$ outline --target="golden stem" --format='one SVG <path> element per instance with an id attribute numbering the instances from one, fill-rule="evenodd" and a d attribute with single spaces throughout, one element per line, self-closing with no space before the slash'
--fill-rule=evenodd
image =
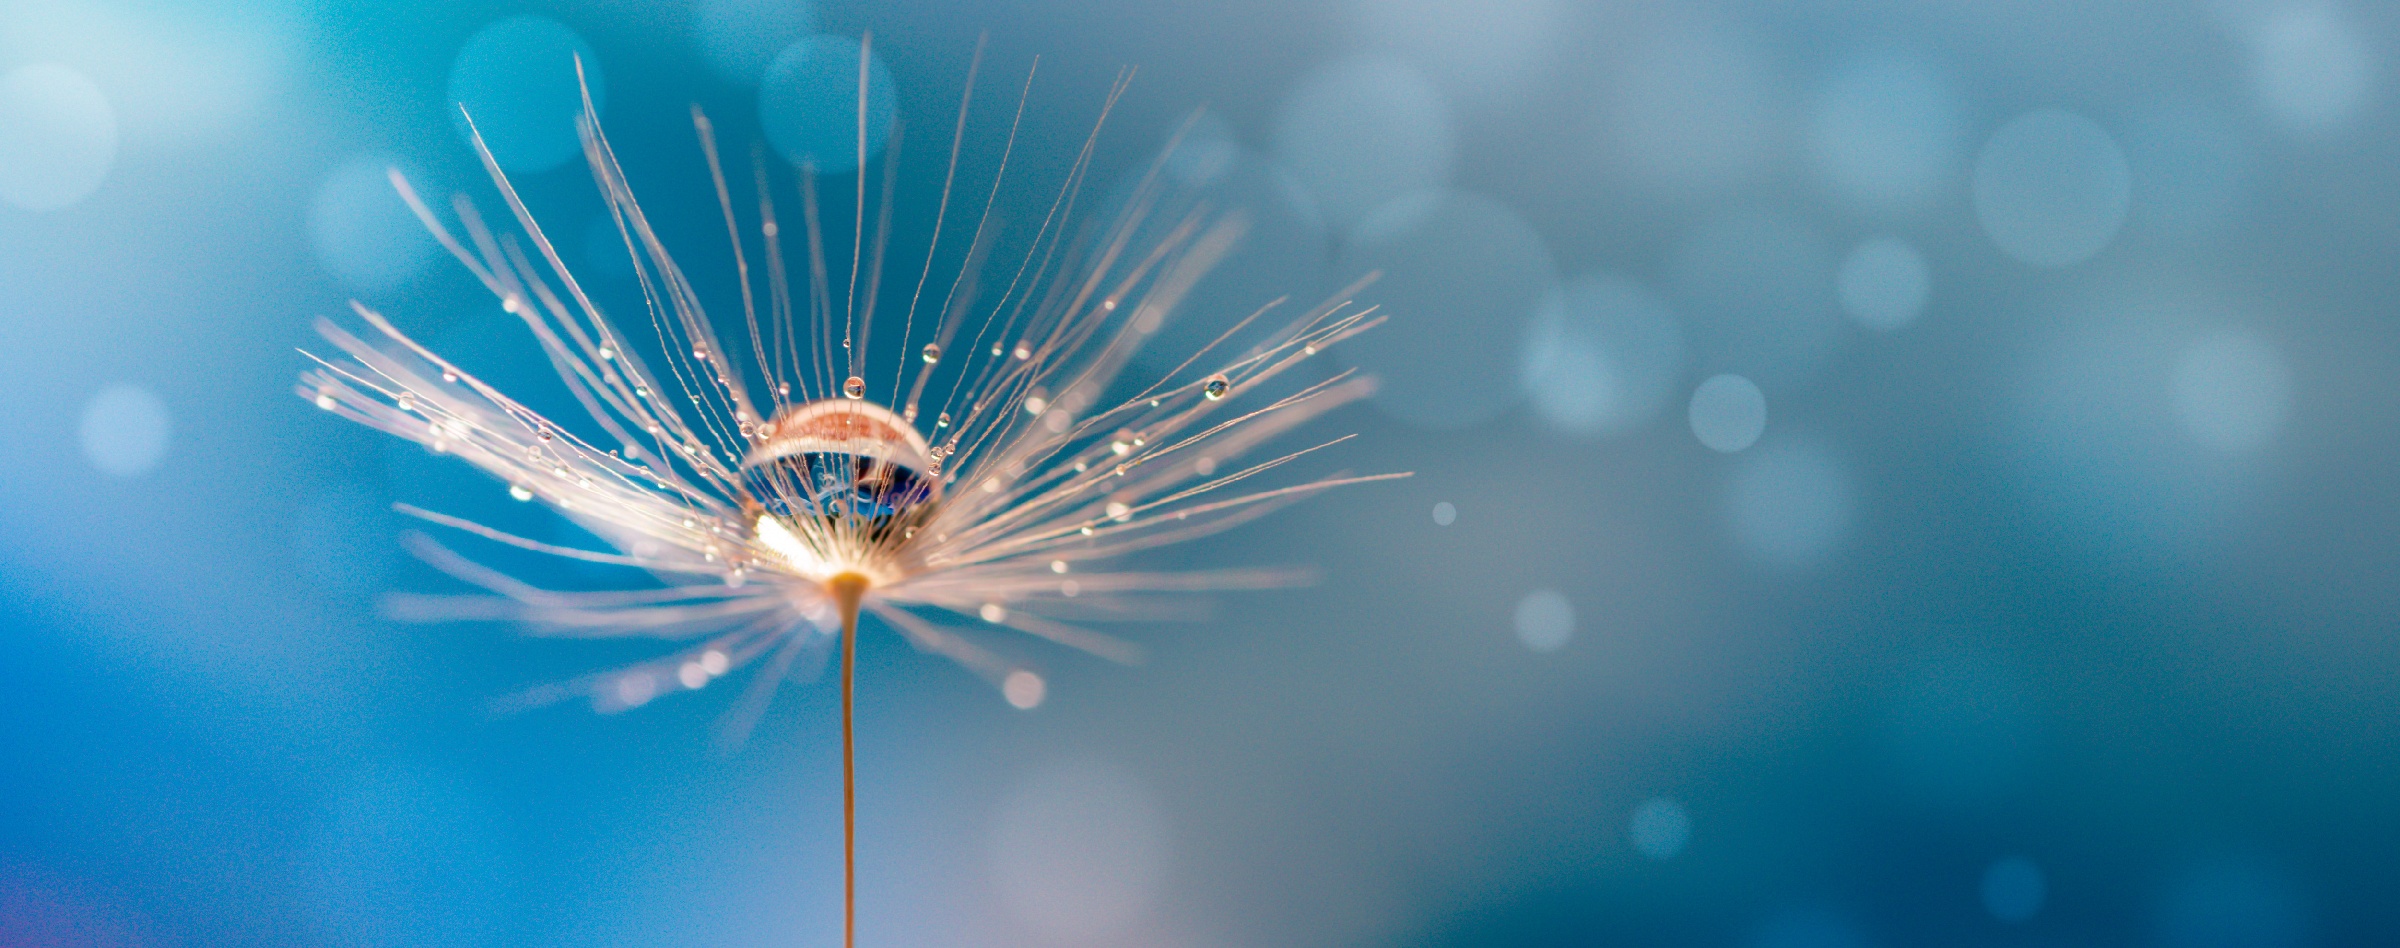
<path id="1" fill-rule="evenodd" d="M 842 653 L 840 676 L 844 842 L 844 947 L 855 947 L 856 833 L 856 801 L 854 719 L 857 622 L 862 599 L 870 582 L 858 573 L 842 573 L 826 581 L 825 588 L 835 601 L 841 619 Z"/>

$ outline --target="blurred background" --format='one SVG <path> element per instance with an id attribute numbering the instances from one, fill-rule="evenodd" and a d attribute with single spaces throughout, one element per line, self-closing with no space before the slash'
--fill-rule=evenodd
<path id="1" fill-rule="evenodd" d="M 1018 160 L 1037 181 L 1068 166 L 1121 66 L 1140 73 L 1101 135 L 1089 193 L 1120 196 L 1203 107 L 1163 165 L 1184 193 L 1249 215 L 1251 238 L 1169 332 L 1190 347 L 1277 294 L 1312 300 L 1377 267 L 1389 324 L 1339 355 L 1387 384 L 1323 428 L 1362 433 L 1327 464 L 1417 477 L 1341 491 L 1164 558 L 1175 565 L 1314 564 L 1315 588 L 1214 598 L 1201 621 L 1114 627 L 1153 655 L 1134 669 L 1033 647 L 1049 700 L 1020 712 L 973 676 L 869 629 L 862 660 L 862 942 L 874 945 L 1416 946 L 1685 945 L 1772 948 L 1974 945 L 2277 948 L 2387 943 L 2400 934 L 2394 621 L 2400 620 L 2400 342 L 2387 301 L 2400 274 L 2400 7 L 2343 0 L 1667 3 L 1566 0 L 1247 0 L 1185 5 L 1049 0 L 904 5 L 805 0 L 569 0 L 499 3 L 0 0 L 0 945 L 825 946 L 839 941 L 838 757 L 831 680 L 797 675 L 733 754 L 707 739 L 739 689 L 675 693 L 624 715 L 575 706 L 495 716 L 494 698 L 650 653 L 380 618 L 381 595 L 458 588 L 400 551 L 404 501 L 567 542 L 575 530 L 457 463 L 327 416 L 291 394 L 313 321 L 359 299 L 538 406 L 566 404 L 525 331 L 424 235 L 382 180 L 386 166 L 499 209 L 454 117 L 464 102 L 567 257 L 620 315 L 639 303 L 568 122 L 578 53 L 636 189 L 721 315 L 734 283 L 688 108 L 707 109 L 732 154 L 806 155 L 850 121 L 845 89 L 792 50 L 849 49 L 869 30 L 902 145 L 896 247 L 921 247 L 969 60 L 990 36 L 961 178 L 993 168 L 1017 90 L 1033 74 Z M 528 577 L 565 585 L 609 576 L 528 562 Z M 1016 194 L 997 213 L 1027 221 L 1045 205 Z"/>

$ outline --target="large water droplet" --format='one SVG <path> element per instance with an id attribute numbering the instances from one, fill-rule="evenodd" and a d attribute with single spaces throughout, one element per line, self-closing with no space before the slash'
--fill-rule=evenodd
<path id="1" fill-rule="evenodd" d="M 922 351 L 923 362 L 928 365 L 936 364 L 940 358 L 942 350 L 938 344 L 927 344 Z"/>
<path id="2" fill-rule="evenodd" d="M 846 397 L 853 399 L 861 399 L 865 393 L 865 384 L 862 378 L 855 376 L 851 376 L 844 382 L 843 391 Z"/>

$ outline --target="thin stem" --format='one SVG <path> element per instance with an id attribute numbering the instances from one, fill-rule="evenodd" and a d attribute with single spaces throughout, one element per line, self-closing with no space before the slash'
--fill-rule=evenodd
<path id="1" fill-rule="evenodd" d="M 854 717 L 857 624 L 861 601 L 868 585 L 867 578 L 855 573 L 843 573 L 828 580 L 825 587 L 836 603 L 841 618 L 842 654 L 840 677 L 844 842 L 844 948 L 854 948 L 856 924 L 855 900 L 856 880 L 856 799 Z"/>

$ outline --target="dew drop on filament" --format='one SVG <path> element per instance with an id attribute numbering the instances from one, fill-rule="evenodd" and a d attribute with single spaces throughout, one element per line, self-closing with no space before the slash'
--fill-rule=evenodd
<path id="1" fill-rule="evenodd" d="M 862 399 L 865 393 L 865 384 L 862 378 L 855 376 L 850 376 L 843 385 L 843 391 L 846 397 L 853 399 Z"/>
<path id="2" fill-rule="evenodd" d="M 936 364 L 939 360 L 941 355 L 941 347 L 936 344 L 927 344 L 922 351 L 922 359 L 925 364 L 930 365 Z"/>
<path id="3" fill-rule="evenodd" d="M 522 485 L 512 485 L 509 490 L 511 497 L 520 502 L 531 501 L 534 496 L 533 491 Z"/>
<path id="4" fill-rule="evenodd" d="M 1032 354 L 1032 349 L 1027 343 L 1021 342 L 1014 347 L 1013 354 L 1017 360 L 1022 361 L 1028 360 Z"/>
<path id="5" fill-rule="evenodd" d="M 1213 401 L 1223 398 L 1230 389 L 1230 380 L 1225 374 L 1220 373 L 1211 376 L 1203 382 L 1203 392 L 1206 398 Z"/>

